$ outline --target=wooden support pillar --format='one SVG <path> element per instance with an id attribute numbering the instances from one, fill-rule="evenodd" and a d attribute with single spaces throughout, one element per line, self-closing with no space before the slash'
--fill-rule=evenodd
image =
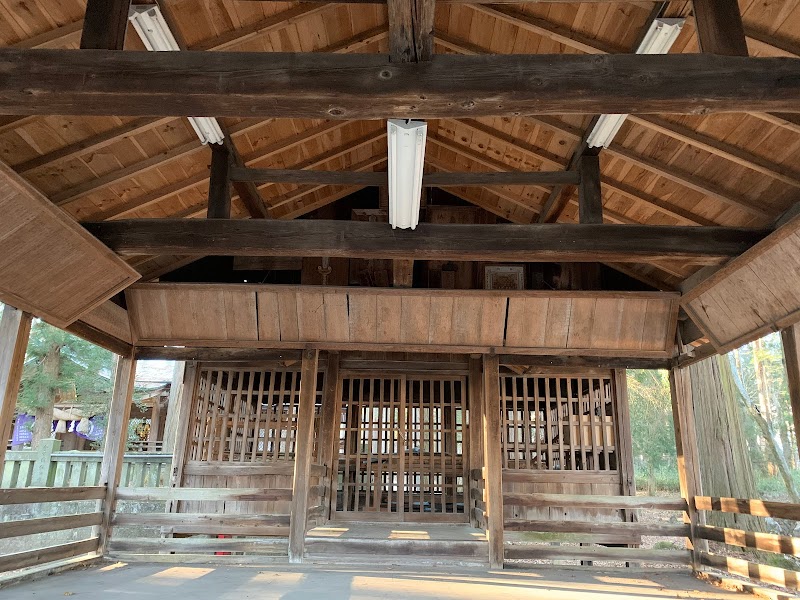
<path id="1" fill-rule="evenodd" d="M 618 458 L 621 477 L 622 495 L 635 496 L 635 481 L 633 463 L 633 456 L 631 422 L 627 388 L 627 374 L 625 369 L 614 369 L 614 384 L 616 403 L 618 447 Z"/>
<path id="2" fill-rule="evenodd" d="M 1 481 L 7 445 L 11 435 L 11 427 L 14 415 L 30 331 L 31 323 L 31 315 L 10 306 L 6 305 L 3 310 L 0 320 L 0 479 Z"/>
<path id="3" fill-rule="evenodd" d="M 163 444 L 164 452 L 169 452 L 174 454 L 174 450 L 179 428 L 181 423 L 179 414 L 181 403 L 181 397 L 184 387 L 184 379 L 187 363 L 183 361 L 176 361 L 174 365 L 166 416 L 163 439 Z"/>
<path id="4" fill-rule="evenodd" d="M 115 494 L 119 483 L 127 440 L 128 425 L 132 403 L 136 365 L 136 360 L 128 357 L 117 357 L 111 403 L 109 409 L 101 469 L 99 485 L 108 487 L 103 508 L 103 520 L 100 532 L 100 539 L 98 551 L 102 554 L 106 553 L 115 506 Z"/>
<path id="5" fill-rule="evenodd" d="M 211 151 L 211 161 L 207 218 L 212 219 L 231 219 L 231 198 L 229 173 L 230 169 L 230 154 L 227 145 L 209 144 Z"/>
<path id="6" fill-rule="evenodd" d="M 181 487 L 189 440 L 191 435 L 198 435 L 190 430 L 192 426 L 191 419 L 198 379 L 198 370 L 196 362 L 184 363 L 184 368 L 175 370 L 173 381 L 174 386 L 179 371 L 183 376 L 176 392 L 176 401 L 169 409 L 174 413 L 175 431 L 168 446 L 165 437 L 164 452 L 172 452 L 172 458 L 169 479 L 169 487 Z M 177 512 L 178 501 L 171 501 L 167 508 L 167 512 Z M 172 401 L 172 392 L 170 397 Z"/>
<path id="7" fill-rule="evenodd" d="M 413 286 L 413 279 L 414 259 L 393 259 L 393 287 L 410 288 Z"/>
<path id="8" fill-rule="evenodd" d="M 434 0 L 388 0 L 389 39 L 390 57 L 391 62 L 415 62 L 430 61 L 433 54 Z"/>
<path id="9" fill-rule="evenodd" d="M 329 485 L 327 486 L 329 503 L 326 509 L 326 519 L 330 519 L 331 515 L 335 510 L 339 455 L 338 450 L 341 412 L 340 379 L 339 374 L 340 356 L 338 352 L 329 352 L 323 392 L 318 462 L 326 466 Z"/>
<path id="10" fill-rule="evenodd" d="M 795 440 L 800 451 L 800 323 L 784 328 L 781 332 L 785 366 L 787 377 L 787 383 L 794 427 Z"/>
<path id="11" fill-rule="evenodd" d="M 157 443 L 159 435 L 159 431 L 161 424 L 161 405 L 160 400 L 156 400 L 151 408 L 150 423 L 150 427 L 148 437 L 148 452 L 157 452 Z"/>
<path id="12" fill-rule="evenodd" d="M 296 437 L 292 503 L 291 508 L 289 543 L 289 563 L 299 563 L 303 561 L 307 520 L 311 465 L 314 440 L 314 420 L 319 350 L 304 350 L 302 358 L 299 405 Z"/>
<path id="13" fill-rule="evenodd" d="M 123 50 L 128 23 L 128 17 L 130 6 L 130 0 L 88 0 L 84 20 L 80 48 L 87 49 Z"/>
<path id="14" fill-rule="evenodd" d="M 738 0 L 694 0 L 693 5 L 699 46 L 702 52 L 722 55 L 741 56 L 748 56 L 748 50 Z"/>
<path id="15" fill-rule="evenodd" d="M 482 363 L 479 355 L 475 355 L 470 358 L 468 382 L 469 390 L 469 429 L 468 434 L 469 466 L 467 470 L 468 478 L 465 484 L 465 506 L 468 506 L 470 511 L 469 516 L 471 524 L 475 527 L 479 525 L 471 509 L 475 499 L 471 495 L 472 483 L 471 470 L 482 471 L 484 464 L 483 427 L 483 394 Z"/>
<path id="16" fill-rule="evenodd" d="M 702 484 L 701 480 L 691 381 L 688 369 L 670 369 L 670 385 L 675 435 L 679 481 L 682 497 L 686 499 L 688 506 L 688 519 L 691 530 L 690 547 L 692 551 L 693 570 L 698 570 L 700 565 L 699 551 L 707 551 L 707 542 L 696 538 L 694 534 L 696 526 L 705 524 L 705 517 L 696 511 L 694 505 L 694 497 L 702 494 Z"/>
<path id="17" fill-rule="evenodd" d="M 599 157 L 595 154 L 585 154 L 579 159 L 578 168 L 581 178 L 579 186 L 579 220 L 581 224 L 603 224 L 603 209 L 601 191 Z"/>
<path id="18" fill-rule="evenodd" d="M 483 437 L 484 459 L 483 476 L 485 485 L 486 531 L 489 544 L 489 568 L 502 569 L 504 562 L 504 517 L 502 483 L 501 413 L 501 403 L 499 385 L 499 357 L 495 355 L 485 355 L 483 362 L 484 405 L 483 420 Z"/>

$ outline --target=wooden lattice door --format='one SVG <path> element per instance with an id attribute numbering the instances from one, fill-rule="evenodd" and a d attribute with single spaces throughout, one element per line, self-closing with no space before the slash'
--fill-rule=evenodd
<path id="1" fill-rule="evenodd" d="M 388 521 L 439 521 L 464 522 L 469 520 L 464 508 L 465 465 L 467 424 L 466 403 L 466 380 L 462 377 L 438 378 L 408 376 L 384 377 L 348 375 L 342 379 L 342 412 L 336 518 L 341 520 Z"/>

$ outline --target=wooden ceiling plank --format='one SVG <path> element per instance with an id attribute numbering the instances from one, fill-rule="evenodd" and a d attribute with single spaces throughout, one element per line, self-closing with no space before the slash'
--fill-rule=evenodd
<path id="1" fill-rule="evenodd" d="M 343 55 L 228 52 L 221 53 L 36 50 L 0 49 L 0 111 L 9 114 L 68 114 L 132 116 L 159 115 L 189 116 L 203 114 L 220 117 L 333 118 L 340 120 L 416 117 L 426 119 L 529 114 L 652 113 L 740 112 L 744 111 L 793 112 L 800 110 L 800 59 L 731 57 L 702 54 L 660 55 L 621 54 L 593 56 L 567 54 L 466 56 L 442 55 L 427 63 L 387 63 L 384 56 L 372 54 Z"/>
<path id="2" fill-rule="evenodd" d="M 85 224 L 88 231 L 119 254 L 219 255 L 238 256 L 334 256 L 353 258 L 388 258 L 438 260 L 593 261 L 638 262 L 663 259 L 713 259 L 737 256 L 765 237 L 770 230 L 745 228 L 624 225 L 547 224 L 519 225 L 460 225 L 420 223 L 414 231 L 394 230 L 382 223 L 313 220 L 136 219 Z"/>
<path id="3" fill-rule="evenodd" d="M 123 50 L 128 26 L 128 16 L 131 0 L 88 0 L 81 37 L 80 49 Z"/>
<path id="4" fill-rule="evenodd" d="M 82 19 L 61 26 L 30 38 L 25 39 L 13 45 L 17 48 L 55 48 L 67 46 L 75 42 L 79 42 L 84 23 Z"/>
<path id="5" fill-rule="evenodd" d="M 631 115 L 628 120 L 698 148 L 752 170 L 795 187 L 800 187 L 800 174 L 775 163 L 771 163 L 765 159 L 751 153 L 738 147 L 721 141 L 660 117 L 652 116 Z"/>
<path id="6" fill-rule="evenodd" d="M 742 56 L 748 56 L 748 50 L 742 18 L 739 8 L 738 0 L 693 0 L 693 6 L 699 46 L 702 52 L 721 55 Z"/>

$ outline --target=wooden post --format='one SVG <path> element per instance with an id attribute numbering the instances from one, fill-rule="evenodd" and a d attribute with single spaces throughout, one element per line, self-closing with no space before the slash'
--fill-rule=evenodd
<path id="1" fill-rule="evenodd" d="M 484 388 L 483 437 L 484 459 L 483 475 L 485 484 L 486 523 L 486 531 L 489 544 L 489 568 L 502 569 L 504 562 L 504 541 L 503 537 L 504 517 L 502 483 L 501 404 L 499 385 L 499 357 L 495 355 L 485 355 L 483 361 L 483 378 Z"/>
<path id="2" fill-rule="evenodd" d="M 207 219 L 231 219 L 231 198 L 229 173 L 230 165 L 230 154 L 226 145 L 209 144 L 212 156 L 211 160 L 208 202 Z"/>
<path id="3" fill-rule="evenodd" d="M 599 158 L 596 154 L 592 155 L 587 154 L 581 157 L 578 162 L 578 167 L 581 177 L 579 188 L 579 223 L 584 224 L 603 224 L 603 208 L 601 190 Z"/>
<path id="4" fill-rule="evenodd" d="M 413 287 L 413 280 L 414 260 L 398 259 L 393 259 L 393 287 L 408 288 Z"/>
<path id="5" fill-rule="evenodd" d="M 0 323 L 0 480 L 2 476 L 5 459 L 6 448 L 11 435 L 11 427 L 14 415 L 31 325 L 31 315 L 5 304 Z"/>
<path id="6" fill-rule="evenodd" d="M 691 383 L 688 369 L 670 369 L 670 385 L 676 445 L 679 481 L 682 496 L 688 503 L 688 519 L 691 529 L 689 546 L 692 551 L 693 570 L 699 570 L 700 560 L 699 552 L 707 550 L 707 542 L 696 538 L 694 532 L 697 525 L 705 524 L 705 517 L 696 511 L 694 505 L 694 497 L 702 494 L 702 485 L 699 464 L 699 453 L 697 443 Z"/>
<path id="7" fill-rule="evenodd" d="M 699 46 L 702 52 L 715 54 L 737 56 L 748 56 L 748 49 L 741 15 L 738 0 L 694 0 L 693 5 Z"/>
<path id="8" fill-rule="evenodd" d="M 304 553 L 310 483 L 311 462 L 313 453 L 314 433 L 314 418 L 319 350 L 304 350 L 302 359 L 299 406 L 296 437 L 292 501 L 291 510 L 289 540 L 289 563 L 302 563 Z"/>
<path id="9" fill-rule="evenodd" d="M 787 384 L 793 420 L 795 437 L 798 450 L 800 450 L 800 323 L 787 327 L 781 331 L 784 359 L 787 376 Z"/>
<path id="10" fill-rule="evenodd" d="M 482 470 L 484 465 L 483 434 L 483 390 L 482 367 L 480 355 L 473 355 L 469 362 L 469 377 L 468 381 L 469 391 L 469 428 L 468 437 L 469 459 L 468 480 L 465 484 L 465 493 L 466 497 L 465 506 L 469 507 L 469 515 L 471 524 L 476 527 L 480 526 L 472 510 L 473 505 L 476 498 L 472 498 L 471 490 L 472 486 L 471 470 Z"/>
<path id="11" fill-rule="evenodd" d="M 81 49 L 123 50 L 128 23 L 128 17 L 130 5 L 130 0 L 88 0 L 85 15 L 80 46 Z"/>
<path id="12" fill-rule="evenodd" d="M 627 375 L 625 369 L 614 369 L 614 383 L 617 418 L 618 456 L 621 477 L 622 495 L 635 496 L 635 483 L 633 463 L 632 437 L 627 387 Z"/>
<path id="13" fill-rule="evenodd" d="M 338 449 L 341 409 L 339 366 L 340 362 L 340 356 L 338 352 L 329 352 L 323 392 L 318 462 L 327 467 L 329 503 L 326 509 L 326 519 L 329 520 L 335 508 L 335 504 L 338 479 Z"/>
<path id="14" fill-rule="evenodd" d="M 100 531 L 100 538 L 98 550 L 99 554 L 106 554 L 115 504 L 115 494 L 119 483 L 124 455 L 127 443 L 127 434 L 133 395 L 134 383 L 136 368 L 136 359 L 118 356 L 116 363 L 114 384 L 108 418 L 99 485 L 108 487 L 103 508 L 103 520 Z"/>
<path id="15" fill-rule="evenodd" d="M 192 409 L 198 377 L 198 367 L 196 362 L 186 363 L 182 371 L 184 375 L 175 406 L 173 408 L 175 415 L 176 429 L 170 445 L 165 442 L 164 451 L 173 453 L 170 474 L 170 487 L 181 487 L 182 474 L 185 463 L 190 430 Z"/>
<path id="16" fill-rule="evenodd" d="M 164 452 L 170 452 L 174 454 L 174 450 L 181 422 L 180 411 L 182 394 L 184 389 L 184 379 L 187 363 L 183 361 L 176 361 L 173 371 L 173 375 L 171 384 L 164 429 L 163 442 L 163 446 Z"/>

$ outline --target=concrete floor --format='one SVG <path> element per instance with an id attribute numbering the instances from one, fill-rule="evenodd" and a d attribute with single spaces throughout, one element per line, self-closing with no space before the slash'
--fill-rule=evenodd
<path id="1" fill-rule="evenodd" d="M 37 581 L 18 584 L 0 591 L 0 600 L 40 600 L 73 597 L 77 600 L 183 600 L 294 600 L 387 599 L 418 600 L 614 600 L 618 598 L 653 600 L 664 598 L 689 598 L 695 600 L 742 600 L 743 594 L 724 591 L 695 579 L 685 572 L 633 573 L 567 570 L 554 568 L 534 571 L 499 571 L 447 569 L 443 570 L 400 567 L 331 567 L 275 565 L 268 567 L 253 567 L 109 563 L 56 575 Z"/>

